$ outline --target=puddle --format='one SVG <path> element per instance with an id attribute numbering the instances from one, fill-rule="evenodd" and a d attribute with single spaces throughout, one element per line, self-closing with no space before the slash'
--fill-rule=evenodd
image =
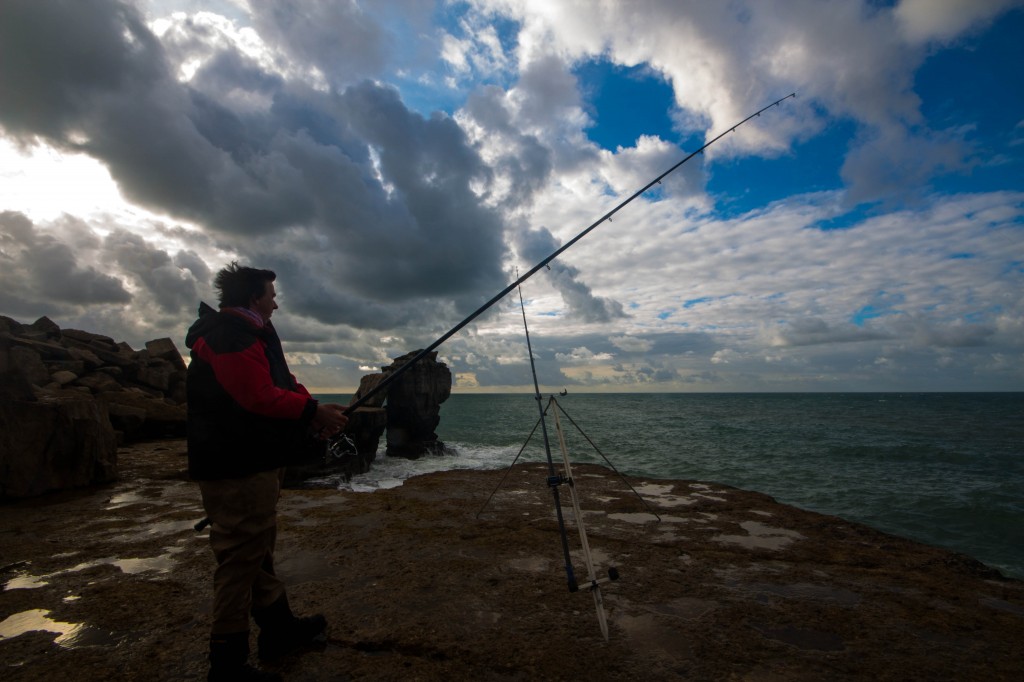
<path id="1" fill-rule="evenodd" d="M 121 542 L 129 543 L 147 539 L 158 536 L 178 534 L 187 531 L 194 532 L 195 517 L 180 519 L 155 522 L 144 521 L 139 528 L 131 532 L 114 534 L 111 539 Z"/>
<path id="2" fill-rule="evenodd" d="M 653 514 L 642 512 L 636 513 L 614 513 L 608 514 L 608 518 L 635 524 L 643 524 L 653 522 L 657 522 L 658 518 Z"/>
<path id="3" fill-rule="evenodd" d="M 34 589 L 43 587 L 49 584 L 44 578 L 49 576 L 35 576 L 27 574 L 23 574 L 12 579 L 5 583 L 4 591 L 19 589 Z"/>
<path id="4" fill-rule="evenodd" d="M 756 521 L 746 521 L 739 523 L 740 527 L 747 531 L 748 535 L 744 536 L 738 535 L 719 535 L 712 538 L 714 541 L 731 544 L 736 544 L 748 549 L 760 549 L 779 550 L 785 548 L 795 540 L 804 539 L 801 534 L 791 530 L 771 527 Z"/>
<path id="5" fill-rule="evenodd" d="M 166 554 L 155 557 L 147 558 L 139 558 L 119 559 L 111 560 L 109 563 L 117 567 L 125 574 L 136 574 L 151 571 L 155 571 L 161 573 L 167 573 L 172 569 L 175 563 L 172 555 L 180 551 L 182 548 L 168 548 L 173 550 Z"/>
<path id="6" fill-rule="evenodd" d="M 654 503 L 662 507 L 668 507 L 691 506 L 700 500 L 721 501 L 726 501 L 724 491 L 716 490 L 705 484 L 690 484 L 690 488 L 693 492 L 689 495 L 672 494 L 673 484 L 666 484 L 645 483 L 636 488 L 637 493 L 644 497 L 651 498 Z"/>
<path id="7" fill-rule="evenodd" d="M 68 573 L 75 573 L 106 564 L 116 566 L 123 574 L 136 574 L 151 571 L 162 573 L 170 572 L 175 564 L 174 555 L 183 551 L 184 547 L 167 547 L 164 554 L 155 557 L 143 558 L 129 558 L 107 557 L 81 563 L 67 569 L 38 576 L 26 573 L 19 575 L 5 583 L 4 591 L 18 589 L 35 589 L 49 585 L 48 579 Z"/>
<path id="8" fill-rule="evenodd" d="M 57 621 L 49 617 L 50 611 L 43 609 L 34 609 L 12 615 L 0 623 L 0 641 L 13 638 L 29 632 L 43 631 L 56 634 L 55 643 L 65 648 L 78 648 L 92 646 L 105 646 L 117 644 L 118 640 L 113 634 L 82 624 Z"/>
<path id="9" fill-rule="evenodd" d="M 131 491 L 123 493 L 117 494 L 109 499 L 104 509 L 108 511 L 118 509 L 135 504 L 149 501 L 149 499 L 136 491 Z"/>

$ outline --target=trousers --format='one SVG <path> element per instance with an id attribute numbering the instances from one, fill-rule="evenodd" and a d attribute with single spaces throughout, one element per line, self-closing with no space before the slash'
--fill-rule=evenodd
<path id="1" fill-rule="evenodd" d="M 250 612 L 266 608 L 285 595 L 285 584 L 275 575 L 273 559 L 277 528 L 276 510 L 284 469 L 274 469 L 235 479 L 199 481 L 204 509 L 211 522 L 210 544 L 217 563 L 214 575 L 214 595 L 211 634 L 215 636 L 248 631 Z"/>

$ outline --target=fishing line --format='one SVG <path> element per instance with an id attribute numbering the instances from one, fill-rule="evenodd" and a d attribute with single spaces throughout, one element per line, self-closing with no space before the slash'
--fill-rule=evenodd
<path id="1" fill-rule="evenodd" d="M 666 170 L 582 231 L 497 294 L 423 350 L 419 351 L 414 357 L 393 371 L 383 380 L 365 394 L 357 398 L 345 408 L 344 413 L 349 415 L 397 380 L 401 375 L 509 293 L 605 221 L 611 221 L 612 216 L 651 188 L 675 170 L 725 136 L 764 112 L 790 98 L 795 98 L 796 93 L 791 93 L 754 113 L 726 130 Z"/>

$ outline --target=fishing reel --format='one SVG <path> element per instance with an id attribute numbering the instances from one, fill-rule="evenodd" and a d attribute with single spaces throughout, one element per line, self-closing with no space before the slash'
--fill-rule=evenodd
<path id="1" fill-rule="evenodd" d="M 340 433 L 331 439 L 326 450 L 326 456 L 328 460 L 334 459 L 335 460 L 353 456 L 358 454 L 357 448 L 351 437 L 345 433 Z"/>

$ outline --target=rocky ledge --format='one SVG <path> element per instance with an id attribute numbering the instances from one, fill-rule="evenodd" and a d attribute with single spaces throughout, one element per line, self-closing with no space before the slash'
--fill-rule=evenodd
<path id="1" fill-rule="evenodd" d="M 764 495 L 701 481 L 629 479 L 649 510 L 619 478 L 604 468 L 580 465 L 574 471 L 591 548 L 602 574 L 614 565 L 621 579 L 602 585 L 611 636 L 603 640 L 589 591 L 568 592 L 546 466 L 516 465 L 486 506 L 504 471 L 450 471 L 414 478 L 398 488 L 360 494 L 330 490 L 285 490 L 281 499 L 278 563 L 297 611 L 323 611 L 330 623 L 327 647 L 277 665 L 287 680 L 665 680 L 1024 680 L 1024 586 L 965 556 L 885 534 L 857 524 L 783 505 Z M 47 681 L 71 675 L 77 680 L 192 680 L 204 677 L 213 563 L 205 535 L 191 530 L 201 513 L 196 487 L 185 479 L 181 440 L 123 446 L 118 455 L 125 474 L 116 484 L 5 504 L 0 540 L 0 679 Z M 583 574 L 580 544 L 566 488 L 562 497 L 576 573 Z"/>

